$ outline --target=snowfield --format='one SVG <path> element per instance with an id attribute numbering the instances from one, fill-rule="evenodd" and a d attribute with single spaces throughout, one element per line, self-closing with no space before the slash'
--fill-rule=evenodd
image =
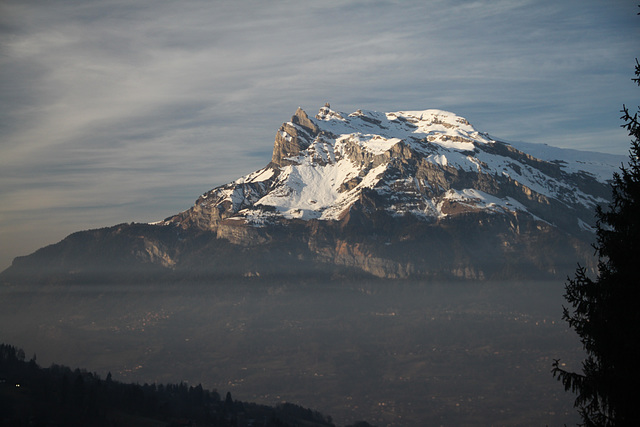
<path id="1" fill-rule="evenodd" d="M 226 202 L 231 208 L 225 215 L 259 226 L 279 218 L 309 220 L 339 220 L 361 197 L 365 189 L 373 190 L 387 201 L 380 207 L 395 216 L 409 214 L 428 220 L 442 218 L 460 210 L 451 209 L 452 204 L 467 210 L 494 212 L 523 212 L 545 221 L 535 204 L 547 205 L 557 203 L 572 209 L 593 210 L 597 204 L 605 203 L 602 183 L 606 183 L 625 160 L 623 156 L 563 149 L 540 144 L 501 141 L 475 129 L 466 119 L 450 112 L 435 109 L 390 112 L 386 113 L 364 110 L 348 114 L 332 110 L 327 104 L 315 117 L 309 117 L 301 110 L 279 130 L 279 137 L 290 151 L 283 154 L 283 163 L 274 163 L 203 195 L 202 200 L 208 207 L 220 206 Z M 576 227 L 592 232 L 586 212 L 576 216 Z M 472 186 L 487 180 L 493 183 L 484 190 Z M 468 188 L 457 182 L 477 183 Z M 601 188 L 597 191 L 590 191 L 594 185 Z"/>

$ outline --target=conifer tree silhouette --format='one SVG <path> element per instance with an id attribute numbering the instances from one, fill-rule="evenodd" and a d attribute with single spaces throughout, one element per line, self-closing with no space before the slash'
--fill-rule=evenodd
<path id="1" fill-rule="evenodd" d="M 558 359 L 553 364 L 552 374 L 561 381 L 565 388 L 577 394 L 576 404 L 585 426 L 617 426 L 636 425 L 640 416 L 638 401 L 640 382 L 640 270 L 640 127 L 638 116 L 640 109 L 633 116 L 623 104 L 623 126 L 632 138 L 628 166 L 622 166 L 619 173 L 614 174 L 612 186 L 613 198 L 606 210 L 599 207 L 596 211 L 597 242 L 594 247 L 599 258 L 597 278 L 591 279 L 583 267 L 578 266 L 574 279 L 569 278 L 564 295 L 571 308 L 564 307 L 563 317 L 579 336 L 587 355 L 582 364 L 582 373 L 570 372 L 561 368 Z M 636 58 L 635 81 L 640 87 L 640 64 Z"/>

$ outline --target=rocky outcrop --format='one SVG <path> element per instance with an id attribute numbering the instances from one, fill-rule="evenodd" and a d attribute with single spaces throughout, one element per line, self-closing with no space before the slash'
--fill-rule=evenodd
<path id="1" fill-rule="evenodd" d="M 318 135 L 319 131 L 318 127 L 311 121 L 306 113 L 299 107 L 296 112 L 292 117 L 291 122 L 284 123 L 277 132 L 272 157 L 272 163 L 278 167 L 285 166 L 296 162 L 290 158 L 297 156 L 309 146 L 314 137 Z"/>

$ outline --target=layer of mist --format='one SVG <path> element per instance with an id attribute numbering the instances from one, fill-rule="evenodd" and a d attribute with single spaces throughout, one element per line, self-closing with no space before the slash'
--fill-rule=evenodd
<path id="1" fill-rule="evenodd" d="M 236 399 L 272 405 L 286 400 L 330 415 L 339 426 L 362 419 L 379 426 L 462 425 L 472 426 L 560 425 L 578 422 L 572 398 L 551 375 L 551 362 L 558 358 L 573 364 L 582 358 L 581 344 L 561 320 L 563 283 L 533 283 L 361 284 L 335 284 L 295 286 L 274 283 L 237 286 L 196 283 L 175 286 L 31 288 L 9 287 L 0 290 L 0 340 L 25 349 L 28 358 L 35 352 L 38 365 L 62 364 L 86 369 L 122 381 L 144 383 L 186 382 L 225 393 L 230 390 Z"/>

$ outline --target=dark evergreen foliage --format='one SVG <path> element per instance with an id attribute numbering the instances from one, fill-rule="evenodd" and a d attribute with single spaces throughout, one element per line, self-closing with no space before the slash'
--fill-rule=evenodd
<path id="1" fill-rule="evenodd" d="M 23 351 L 7 344 L 0 344 L 0 425 L 21 426 L 147 426 L 157 424 L 169 426 L 183 426 L 190 425 L 222 427 L 255 425 L 266 426 L 285 426 L 332 427 L 331 419 L 317 412 L 289 403 L 273 407 L 233 400 L 229 392 L 223 401 L 217 392 L 204 389 L 201 385 L 193 387 L 184 383 L 162 385 L 150 384 L 127 384 L 113 381 L 110 374 L 103 381 L 97 374 L 78 369 L 74 370 L 63 366 L 53 365 L 49 368 L 39 368 L 34 359 L 25 362 Z"/>
<path id="2" fill-rule="evenodd" d="M 552 372 L 563 384 L 565 388 L 577 394 L 576 403 L 585 426 L 617 426 L 636 425 L 640 415 L 637 396 L 640 379 L 640 283 L 638 272 L 640 265 L 640 126 L 637 112 L 631 115 L 627 107 L 622 108 L 624 126 L 632 138 L 629 165 L 621 167 L 620 173 L 614 174 L 612 186 L 613 200 L 607 209 L 597 209 L 597 242 L 594 246 L 599 257 L 598 276 L 591 280 L 584 268 L 578 267 L 574 278 L 567 281 L 565 297 L 572 309 L 565 307 L 563 317 L 580 337 L 587 355 L 582 365 L 582 373 L 569 372 L 560 368 L 559 361 L 555 361 Z M 636 59 L 635 82 L 640 86 L 640 64 Z"/>

